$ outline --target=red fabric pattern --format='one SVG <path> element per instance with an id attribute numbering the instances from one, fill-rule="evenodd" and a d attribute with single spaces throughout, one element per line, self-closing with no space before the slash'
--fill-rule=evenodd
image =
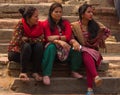
<path id="1" fill-rule="evenodd" d="M 45 31 L 45 38 L 47 42 L 47 37 L 53 35 L 59 35 L 59 31 L 57 27 L 56 27 L 54 32 L 51 32 L 50 27 L 48 20 L 47 20 L 43 22 L 43 26 Z M 64 19 L 63 23 L 65 27 L 65 31 L 62 31 L 62 35 L 65 35 L 68 42 L 70 40 L 72 36 L 72 32 L 71 27 L 69 21 L 65 20 Z"/>
<path id="2" fill-rule="evenodd" d="M 25 18 L 22 18 L 23 28 L 24 26 L 24 31 L 26 35 L 27 36 L 31 38 L 35 38 L 41 36 L 39 35 L 43 34 L 43 31 L 41 25 L 42 25 L 41 22 L 38 22 L 38 24 L 33 26 L 33 27 L 30 28 L 27 24 L 25 20 L 23 19 Z"/>

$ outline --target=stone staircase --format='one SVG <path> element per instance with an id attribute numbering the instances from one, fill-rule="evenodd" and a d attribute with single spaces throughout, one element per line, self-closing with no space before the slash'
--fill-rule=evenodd
<path id="1" fill-rule="evenodd" d="M 0 58 L 3 57 L 7 58 L 7 47 L 12 36 L 12 32 L 13 32 L 15 26 L 21 17 L 21 16 L 18 12 L 18 8 L 25 6 L 33 6 L 39 9 L 39 16 L 40 20 L 43 20 L 47 18 L 48 11 L 49 7 L 50 6 L 52 1 L 58 1 L 64 3 L 63 5 L 64 11 L 63 17 L 67 19 L 71 22 L 75 21 L 78 19 L 77 10 L 78 6 L 84 2 L 86 1 L 91 4 L 92 4 L 96 7 L 95 12 L 95 19 L 101 22 L 105 25 L 110 29 L 111 29 L 111 35 L 107 40 L 106 42 L 107 46 L 107 55 L 103 53 L 104 58 L 106 56 L 113 55 L 108 61 L 104 61 L 102 65 L 99 69 L 100 76 L 102 76 L 104 81 L 102 85 L 98 88 L 94 88 L 96 94 L 112 94 L 116 95 L 120 93 L 120 89 L 118 88 L 120 84 L 120 77 L 114 77 L 113 74 L 111 78 L 107 73 L 109 68 L 109 63 L 113 63 L 120 62 L 120 36 L 119 34 L 120 30 L 120 26 L 117 21 L 116 14 L 113 4 L 111 4 L 110 0 L 3 0 L 1 1 L 0 2 L 0 54 Z M 10 88 L 15 92 L 19 93 L 19 92 L 36 94 L 81 94 L 85 93 L 86 89 L 86 82 L 85 84 L 86 79 L 79 79 L 81 80 L 75 79 L 70 77 L 70 71 L 68 67 L 69 66 L 60 65 L 60 67 L 57 63 L 57 66 L 53 73 L 51 86 L 45 86 L 40 82 L 41 83 L 36 83 L 33 79 L 28 83 L 27 84 L 23 83 L 18 79 L 16 79 L 18 76 L 20 71 L 20 67 L 19 64 L 9 64 L 9 62 L 4 60 L 0 61 L 0 63 L 3 64 L 4 68 L 8 68 L 8 72 L 9 76 L 15 77 L 15 81 L 13 83 Z M 117 55 L 119 58 L 115 61 L 113 57 Z M 82 72 L 83 76 L 86 73 Z M 84 70 L 80 70 L 80 72 L 82 71 Z"/>
<path id="2" fill-rule="evenodd" d="M 22 16 L 18 13 L 18 9 L 21 7 L 26 6 L 34 6 L 38 8 L 39 10 L 39 16 L 40 20 L 43 20 L 47 18 L 48 10 L 51 3 L 46 3 L 42 2 L 42 3 L 35 4 L 37 3 L 30 4 L 26 4 L 20 3 L 21 4 L 15 3 L 1 3 L 0 6 L 0 38 L 0 52 L 4 53 L 6 52 L 8 43 L 11 38 L 12 34 L 12 32 L 16 24 L 19 20 L 21 17 Z M 95 2 L 93 3 L 94 0 L 89 0 L 89 3 L 93 4 L 96 8 L 95 13 L 95 19 L 101 22 L 108 27 L 111 31 L 111 35 L 108 39 L 107 43 L 107 47 L 108 53 L 118 53 L 119 50 L 120 52 L 119 46 L 120 48 L 120 34 L 119 36 L 120 29 L 119 25 L 117 23 L 116 13 L 114 7 L 112 6 L 110 7 L 106 5 L 106 6 L 102 7 L 101 2 L 101 0 L 97 0 L 99 1 L 97 3 Z M 72 4 L 63 4 L 64 10 L 64 12 L 63 17 L 66 18 L 72 22 L 78 19 L 77 13 L 77 9 L 79 5 L 74 5 L 74 3 Z M 108 0 L 104 0 L 105 5 L 107 1 Z M 99 4 L 97 5 L 94 4 Z"/>

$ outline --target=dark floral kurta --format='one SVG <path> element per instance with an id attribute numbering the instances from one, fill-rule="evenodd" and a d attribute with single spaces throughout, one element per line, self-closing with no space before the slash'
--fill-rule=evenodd
<path id="1" fill-rule="evenodd" d="M 44 41 L 44 35 L 43 34 L 39 37 L 33 39 L 28 37 L 25 35 L 23 26 L 22 21 L 19 21 L 16 27 L 15 26 L 15 30 L 14 30 L 12 38 L 8 47 L 8 51 L 20 52 L 21 51 L 21 47 L 24 42 L 22 41 L 22 37 L 26 37 L 30 40 L 27 42 L 31 43 L 34 43 L 39 41 L 41 41 L 39 42 Z"/>

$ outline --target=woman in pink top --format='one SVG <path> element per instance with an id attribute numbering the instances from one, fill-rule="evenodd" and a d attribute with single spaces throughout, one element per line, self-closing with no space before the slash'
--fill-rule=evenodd
<path id="1" fill-rule="evenodd" d="M 110 32 L 109 29 L 99 22 L 96 22 L 93 18 L 93 9 L 91 5 L 85 3 L 81 6 L 79 8 L 78 12 L 79 16 L 79 20 L 75 22 L 72 23 L 72 27 L 74 36 L 75 39 L 72 39 L 70 42 L 73 46 L 75 50 L 80 51 L 82 52 L 83 62 L 85 66 L 86 70 L 87 77 L 87 81 L 88 91 L 86 95 L 94 95 L 93 89 L 93 82 L 95 82 L 96 86 L 98 86 L 102 83 L 102 79 L 99 76 L 96 69 L 100 64 L 102 59 L 102 57 L 99 51 L 99 48 L 101 48 L 105 49 L 105 39 L 109 36 Z"/>

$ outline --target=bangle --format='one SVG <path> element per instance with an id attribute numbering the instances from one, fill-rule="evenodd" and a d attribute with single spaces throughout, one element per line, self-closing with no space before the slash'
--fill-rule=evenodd
<path id="1" fill-rule="evenodd" d="M 82 48 L 81 44 L 79 48 L 81 49 Z"/>

